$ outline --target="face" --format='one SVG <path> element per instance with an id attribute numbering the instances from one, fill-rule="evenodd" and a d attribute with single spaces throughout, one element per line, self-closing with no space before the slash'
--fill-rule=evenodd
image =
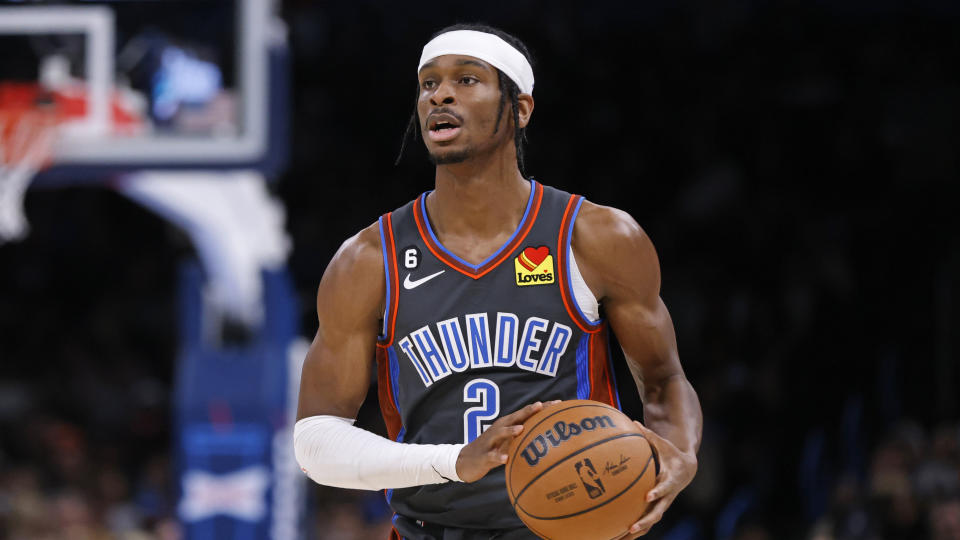
<path id="1" fill-rule="evenodd" d="M 513 141 L 512 117 L 509 105 L 504 108 L 499 125 L 497 115 L 501 97 L 498 74 L 495 68 L 480 60 L 469 56 L 443 55 L 425 64 L 419 73 L 419 95 L 417 105 L 421 131 L 423 139 L 432 160 L 439 165 L 463 162 L 474 157 L 491 153 Z"/>

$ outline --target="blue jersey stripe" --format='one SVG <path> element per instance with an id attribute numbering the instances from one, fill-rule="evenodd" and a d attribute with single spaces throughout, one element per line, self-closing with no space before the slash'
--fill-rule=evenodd
<path id="1" fill-rule="evenodd" d="M 381 342 L 387 338 L 388 331 L 389 317 L 391 306 L 391 284 L 389 264 L 388 261 L 389 253 L 386 246 L 386 235 L 384 229 L 384 219 L 382 216 L 378 219 L 381 244 L 383 258 L 386 283 L 386 297 L 382 333 L 378 338 Z"/>
<path id="2" fill-rule="evenodd" d="M 395 407 L 399 415 L 401 412 L 398 398 L 399 386 L 399 361 L 394 347 L 387 348 L 388 356 L 391 391 Z M 403 434 L 402 426 L 400 433 Z"/>
<path id="3" fill-rule="evenodd" d="M 577 346 L 576 355 L 577 394 L 577 399 L 589 399 L 591 391 L 589 365 L 589 342 L 590 334 L 583 334 Z"/>
<path id="4" fill-rule="evenodd" d="M 397 442 L 402 443 L 404 439 L 405 433 L 405 427 L 402 427 L 397 437 Z M 386 495 L 386 499 L 389 505 L 391 501 L 394 490 L 392 488 L 387 490 Z"/>
<path id="5" fill-rule="evenodd" d="M 607 334 L 606 339 L 607 359 L 610 376 L 613 384 L 615 404 L 616 408 L 622 411 L 622 408 L 619 396 L 619 389 L 618 389 L 616 373 L 614 368 L 613 359 L 611 352 L 611 348 L 609 334 Z"/>

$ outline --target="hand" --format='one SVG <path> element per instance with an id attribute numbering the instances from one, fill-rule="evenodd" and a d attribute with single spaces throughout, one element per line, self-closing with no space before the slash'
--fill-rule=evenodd
<path id="1" fill-rule="evenodd" d="M 648 505 L 641 519 L 632 525 L 620 539 L 625 540 L 631 540 L 647 534 L 652 526 L 658 522 L 677 496 L 693 479 L 697 470 L 697 459 L 695 454 L 682 452 L 670 441 L 660 436 L 639 422 L 635 421 L 646 439 L 652 445 L 653 450 L 659 461 L 660 469 L 656 483 L 647 494 L 646 499 Z"/>
<path id="2" fill-rule="evenodd" d="M 465 482 L 474 482 L 486 475 L 490 470 L 507 462 L 508 457 L 507 450 L 513 439 L 522 432 L 523 428 L 522 424 L 530 417 L 542 409 L 544 404 L 538 401 L 498 419 L 478 437 L 473 441 L 463 447 L 457 459 L 456 470 L 460 479 Z M 547 405 L 551 405 L 555 402 L 548 402 Z"/>

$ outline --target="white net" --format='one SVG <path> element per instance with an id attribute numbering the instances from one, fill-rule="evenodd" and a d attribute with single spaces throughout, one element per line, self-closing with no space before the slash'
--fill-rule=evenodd
<path id="1" fill-rule="evenodd" d="M 29 229 L 24 210 L 24 199 L 27 188 L 37 172 L 49 162 L 55 138 L 56 116 L 52 107 L 40 105 L 31 107 L 0 109 L 0 243 L 23 238 Z"/>

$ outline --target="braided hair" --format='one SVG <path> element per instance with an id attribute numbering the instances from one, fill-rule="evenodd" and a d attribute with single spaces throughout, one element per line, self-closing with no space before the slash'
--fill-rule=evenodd
<path id="1" fill-rule="evenodd" d="M 497 119 L 494 129 L 494 133 L 498 132 L 504 109 L 508 102 L 511 106 L 514 123 L 514 140 L 518 161 L 518 167 L 522 175 L 526 178 L 524 145 L 527 139 L 524 127 L 519 127 L 519 88 L 513 80 L 506 76 L 498 69 L 494 68 L 498 76 L 501 98 L 498 106 Z M 525 44 L 517 38 L 499 29 L 481 24 L 456 24 L 442 29 L 434 34 L 431 39 L 448 32 L 459 30 L 472 30 L 492 34 L 499 37 L 523 54 L 527 61 L 533 64 L 531 56 Z M 401 142 L 401 146 L 395 164 L 399 164 L 409 139 L 419 134 L 419 127 L 417 105 L 420 90 L 418 82 L 417 87 L 417 97 L 414 103 L 413 111 L 409 119 Z"/>

